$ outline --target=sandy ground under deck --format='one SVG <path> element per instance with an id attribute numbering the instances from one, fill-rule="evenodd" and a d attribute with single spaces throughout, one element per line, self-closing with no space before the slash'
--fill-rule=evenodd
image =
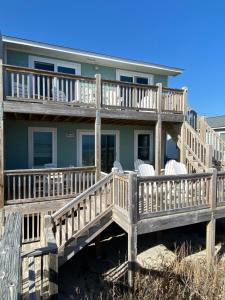
<path id="1" fill-rule="evenodd" d="M 60 292 L 59 299 L 101 299 L 101 293 L 110 287 L 105 274 L 113 268 L 120 265 L 127 260 L 127 236 L 117 225 L 113 224 L 102 234 L 101 251 L 101 258 L 97 258 L 96 249 L 95 245 L 92 244 L 84 249 L 68 262 L 60 268 L 59 275 L 59 290 Z M 162 244 L 173 251 L 184 243 L 189 246 L 192 252 L 196 253 L 205 248 L 205 224 L 199 224 L 162 231 L 159 235 L 155 233 L 143 235 L 138 237 L 138 252 L 139 254 L 153 246 L 160 244 Z M 224 243 L 225 237 L 225 221 L 220 220 L 217 224 L 217 228 L 216 243 Z M 113 233 L 114 237 L 110 238 Z"/>

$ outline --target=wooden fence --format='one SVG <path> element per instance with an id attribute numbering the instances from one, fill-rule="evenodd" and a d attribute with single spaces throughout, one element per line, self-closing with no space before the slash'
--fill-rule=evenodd
<path id="1" fill-rule="evenodd" d="M 39 201 L 73 197 L 81 193 L 95 183 L 95 175 L 96 167 L 83 167 L 79 168 L 75 168 L 68 168 L 34 169 L 16 170 L 4 171 L 5 177 L 5 199 L 7 204 L 11 204 L 25 202 Z"/>

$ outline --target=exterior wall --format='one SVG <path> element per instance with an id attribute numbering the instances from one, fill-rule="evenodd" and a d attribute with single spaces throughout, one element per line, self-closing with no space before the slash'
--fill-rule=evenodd
<path id="1" fill-rule="evenodd" d="M 64 167 L 72 165 L 77 165 L 77 129 L 83 129 L 94 130 L 94 124 L 74 123 L 42 122 L 11 120 L 5 120 L 5 169 L 19 169 L 28 168 L 28 127 L 42 127 L 57 128 L 57 153 L 58 167 Z M 134 130 L 153 130 L 154 134 L 154 127 L 123 125 L 124 126 L 112 125 L 103 125 L 101 130 L 119 130 L 120 134 L 120 139 L 119 143 L 120 149 L 120 160 L 125 170 L 133 170 L 134 156 Z M 74 133 L 74 137 L 67 137 L 68 134 Z"/>
<path id="2" fill-rule="evenodd" d="M 102 78 L 110 80 L 116 80 L 116 68 L 106 67 L 102 66 L 98 66 L 98 67 L 97 71 L 94 64 L 83 63 L 72 61 L 81 65 L 81 75 L 84 76 L 94 77 L 96 73 L 102 74 Z M 7 50 L 7 64 L 20 66 L 27 67 L 29 66 L 28 60 L 29 54 L 28 53 L 11 50 Z M 163 86 L 167 86 L 168 82 L 168 76 L 162 75 L 154 75 L 154 84 L 162 82 Z"/>

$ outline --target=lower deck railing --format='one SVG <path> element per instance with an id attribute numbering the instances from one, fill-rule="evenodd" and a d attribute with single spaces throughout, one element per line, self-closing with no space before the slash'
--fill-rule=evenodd
<path id="1" fill-rule="evenodd" d="M 6 203 L 10 204 L 22 202 L 27 202 L 38 201 L 67 198 L 74 196 L 81 193 L 95 183 L 95 167 L 72 167 L 68 168 L 62 168 L 40 169 L 14 170 L 8 170 L 4 172 L 5 178 L 5 197 Z"/>

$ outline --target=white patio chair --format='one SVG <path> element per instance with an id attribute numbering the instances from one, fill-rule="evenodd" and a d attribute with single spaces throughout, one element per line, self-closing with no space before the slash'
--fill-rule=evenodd
<path id="1" fill-rule="evenodd" d="M 151 176 L 155 176 L 155 171 L 153 166 L 149 164 L 147 164 L 143 163 L 145 164 L 140 164 L 138 167 L 138 169 L 140 176 L 145 177 Z"/>
<path id="2" fill-rule="evenodd" d="M 165 168 L 165 175 L 177 175 L 188 174 L 186 167 L 183 163 L 178 162 L 174 160 L 171 160 L 167 162 Z"/>
<path id="3" fill-rule="evenodd" d="M 138 167 L 142 164 L 144 164 L 144 161 L 140 159 L 137 159 L 134 163 L 134 170 L 137 171 L 138 171 Z"/>
<path id="4" fill-rule="evenodd" d="M 121 171 L 123 174 L 123 168 L 120 162 L 118 161 L 114 161 L 113 166 L 113 167 L 118 169 L 120 173 Z"/>

